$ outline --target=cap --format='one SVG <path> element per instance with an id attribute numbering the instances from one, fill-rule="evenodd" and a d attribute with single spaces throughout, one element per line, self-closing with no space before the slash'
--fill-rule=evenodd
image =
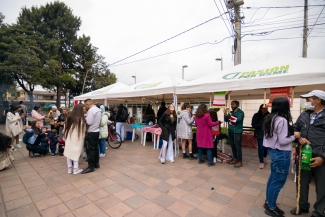
<path id="1" fill-rule="evenodd" d="M 303 98 L 306 98 L 315 96 L 323 100 L 325 100 L 325 91 L 319 90 L 314 90 L 312 91 L 307 94 L 302 95 L 299 97 Z"/>

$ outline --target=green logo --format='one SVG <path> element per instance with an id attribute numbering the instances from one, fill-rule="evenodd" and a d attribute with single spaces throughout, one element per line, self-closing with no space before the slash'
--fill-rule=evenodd
<path id="1" fill-rule="evenodd" d="M 275 66 L 277 67 L 269 68 L 264 70 L 260 70 L 248 72 L 240 72 L 230 73 L 223 76 L 222 78 L 226 80 L 238 79 L 258 77 L 269 76 L 288 73 L 289 69 L 289 65 L 284 65 L 286 66 L 279 66 L 281 67 Z"/>
<path id="2" fill-rule="evenodd" d="M 135 90 L 139 89 L 143 89 L 152 88 L 157 86 L 163 82 L 155 82 L 157 83 L 147 84 L 143 84 L 139 85 L 134 88 Z"/>

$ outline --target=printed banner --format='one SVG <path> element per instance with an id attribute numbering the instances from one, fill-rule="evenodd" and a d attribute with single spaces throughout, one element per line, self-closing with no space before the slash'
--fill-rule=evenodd
<path id="1" fill-rule="evenodd" d="M 225 96 L 226 98 L 226 92 L 215 92 L 214 95 L 213 102 L 211 108 L 226 108 L 226 101 Z"/>
<path id="2" fill-rule="evenodd" d="M 270 107 L 272 106 L 272 101 L 276 98 L 281 97 L 286 98 L 289 102 L 291 108 L 292 106 L 292 101 L 290 96 L 291 90 L 293 88 L 289 87 L 283 87 L 279 88 L 271 88 L 270 91 L 270 98 L 269 102 L 267 106 Z"/>

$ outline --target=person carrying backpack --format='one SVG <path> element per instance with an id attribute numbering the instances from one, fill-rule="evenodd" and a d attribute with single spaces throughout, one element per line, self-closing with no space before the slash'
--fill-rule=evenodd
<path id="1" fill-rule="evenodd" d="M 116 116 L 116 131 L 121 137 L 123 143 L 124 141 L 124 136 L 125 130 L 124 126 L 126 121 L 128 120 L 128 116 L 129 116 L 127 108 L 121 104 L 118 107 L 117 113 Z M 121 142 L 119 141 L 115 142 L 117 143 Z"/>

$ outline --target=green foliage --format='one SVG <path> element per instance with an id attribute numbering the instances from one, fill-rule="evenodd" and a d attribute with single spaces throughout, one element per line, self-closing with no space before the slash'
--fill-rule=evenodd
<path id="1" fill-rule="evenodd" d="M 104 58 L 97 53 L 98 49 L 91 44 L 90 37 L 83 35 L 78 38 L 77 33 L 81 25 L 81 21 L 80 17 L 74 16 L 71 8 L 70 8 L 62 2 L 56 1 L 39 7 L 35 6 L 29 8 L 23 7 L 17 19 L 17 24 L 9 25 L 3 23 L 4 17 L 0 12 L 0 70 L 1 74 L 6 75 L 10 83 L 16 82 L 27 92 L 31 95 L 36 85 L 40 85 L 47 89 L 57 92 L 57 106 L 60 102 L 61 94 L 66 92 L 69 88 L 72 95 L 78 95 L 82 93 L 88 92 L 116 82 L 116 75 L 110 72 Z"/>

